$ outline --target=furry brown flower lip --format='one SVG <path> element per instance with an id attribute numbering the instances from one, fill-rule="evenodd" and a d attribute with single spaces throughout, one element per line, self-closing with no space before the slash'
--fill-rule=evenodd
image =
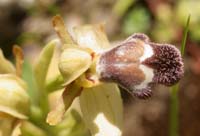
<path id="1" fill-rule="evenodd" d="M 106 82 L 114 82 L 118 84 L 122 87 L 129 91 L 139 98 L 146 98 L 150 97 L 152 93 L 151 88 L 156 84 L 162 84 L 168 86 L 173 85 L 178 82 L 183 75 L 184 72 L 183 67 L 183 63 L 180 52 L 175 46 L 167 44 L 161 44 L 150 42 L 148 36 L 138 33 L 131 36 L 119 45 L 101 54 L 97 67 L 97 71 L 100 76 L 100 80 Z"/>

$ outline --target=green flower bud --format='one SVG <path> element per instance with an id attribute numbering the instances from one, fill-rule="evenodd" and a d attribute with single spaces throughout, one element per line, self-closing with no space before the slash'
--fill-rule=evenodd
<path id="1" fill-rule="evenodd" d="M 15 117 L 21 119 L 25 119 L 27 118 L 26 114 L 27 115 L 29 111 L 29 97 L 27 93 L 26 92 L 26 86 L 25 82 L 16 76 L 11 74 L 1 74 L 0 77 L 0 113 L 4 113 Z"/>
<path id="2" fill-rule="evenodd" d="M 78 49 L 72 48 L 67 48 L 62 52 L 59 63 L 59 69 L 65 81 L 64 85 L 67 85 L 77 78 L 87 70 L 90 66 L 92 62 L 92 59 L 89 53 L 86 52 Z"/>

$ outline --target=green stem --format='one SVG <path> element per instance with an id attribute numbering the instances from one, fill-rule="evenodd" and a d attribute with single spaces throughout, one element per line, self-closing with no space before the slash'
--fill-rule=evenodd
<path id="1" fill-rule="evenodd" d="M 37 126 L 38 126 L 48 134 L 48 136 L 55 136 L 56 135 L 55 128 L 51 126 L 48 125 L 45 121 L 37 120 L 30 120 L 31 122 L 32 123 Z"/>
<path id="2" fill-rule="evenodd" d="M 52 93 L 50 92 L 56 91 L 65 87 L 61 85 L 65 84 L 64 83 L 64 80 L 62 76 L 60 75 L 59 75 L 53 79 L 49 81 L 48 80 L 45 86 L 45 91 L 46 89 L 47 93 Z"/>
<path id="3" fill-rule="evenodd" d="M 43 111 L 41 111 L 40 107 L 34 106 L 32 106 L 31 110 L 31 114 L 29 116 L 29 121 L 36 126 L 40 128 L 46 133 L 49 135 L 47 136 L 52 136 L 56 135 L 56 133 L 53 127 L 49 126 L 46 122 L 46 119 L 43 114 Z"/>
<path id="4" fill-rule="evenodd" d="M 41 108 L 43 112 L 43 118 L 47 118 L 46 117 L 49 111 L 48 95 L 46 91 L 41 91 L 40 95 L 39 98 L 40 96 L 39 101 L 39 105 Z"/>
<path id="5" fill-rule="evenodd" d="M 170 130 L 169 135 L 172 136 L 177 136 L 179 135 L 178 131 L 179 127 L 178 121 L 179 121 L 178 117 L 179 111 L 179 101 L 178 97 L 179 83 L 177 84 L 172 87 L 171 87 L 170 104 L 170 117 L 169 132 Z M 186 25 L 184 29 L 184 33 L 181 45 L 181 54 L 183 58 L 185 50 L 185 49 L 187 37 L 189 29 L 190 15 L 189 15 L 187 19 L 187 21 Z"/>
<path id="6" fill-rule="evenodd" d="M 177 84 L 171 88 L 170 103 L 170 129 L 169 127 L 170 131 L 169 129 L 170 134 L 168 135 L 173 136 L 178 136 L 178 121 L 179 107 L 178 92 L 177 94 L 179 85 Z"/>

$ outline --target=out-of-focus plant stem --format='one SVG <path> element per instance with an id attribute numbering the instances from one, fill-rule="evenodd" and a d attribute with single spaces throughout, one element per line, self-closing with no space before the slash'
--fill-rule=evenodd
<path id="1" fill-rule="evenodd" d="M 31 114 L 29 116 L 29 121 L 34 125 L 38 127 L 44 131 L 48 136 L 52 136 L 56 135 L 55 129 L 51 126 L 50 126 L 46 123 L 44 118 L 43 115 L 42 111 L 41 111 L 40 107 L 32 106 L 31 109 Z"/>
<path id="2" fill-rule="evenodd" d="M 172 87 L 171 88 L 170 105 L 170 117 L 169 136 L 176 136 L 180 135 L 178 133 L 179 126 L 178 123 L 179 119 L 178 121 L 179 107 L 179 103 L 178 96 L 179 84 L 177 84 Z M 184 31 L 184 33 L 181 45 L 181 54 L 183 58 L 185 50 L 185 49 L 187 37 L 189 28 L 190 16 L 189 14 L 187 21 Z"/>
<path id="3" fill-rule="evenodd" d="M 171 88 L 170 103 L 170 116 L 169 133 L 170 136 L 178 136 L 178 116 L 179 108 L 178 110 L 179 104 L 178 97 L 178 93 L 177 93 L 179 89 L 177 88 L 179 88 L 179 84 L 177 84 L 172 87 Z"/>

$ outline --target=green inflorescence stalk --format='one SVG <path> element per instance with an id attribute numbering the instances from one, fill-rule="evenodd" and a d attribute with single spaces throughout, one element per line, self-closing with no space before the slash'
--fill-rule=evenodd
<path id="1" fill-rule="evenodd" d="M 178 122 L 179 122 L 178 118 L 179 110 L 179 103 L 178 96 L 179 84 L 177 84 L 172 87 L 171 88 L 170 105 L 170 115 L 169 132 L 169 136 L 177 136 L 179 135 L 178 130 L 179 126 Z M 181 45 L 181 54 L 183 58 L 185 50 L 185 49 L 187 37 L 189 28 L 190 16 L 190 14 L 187 19 L 187 21 L 186 25 L 184 29 L 184 33 Z"/>

